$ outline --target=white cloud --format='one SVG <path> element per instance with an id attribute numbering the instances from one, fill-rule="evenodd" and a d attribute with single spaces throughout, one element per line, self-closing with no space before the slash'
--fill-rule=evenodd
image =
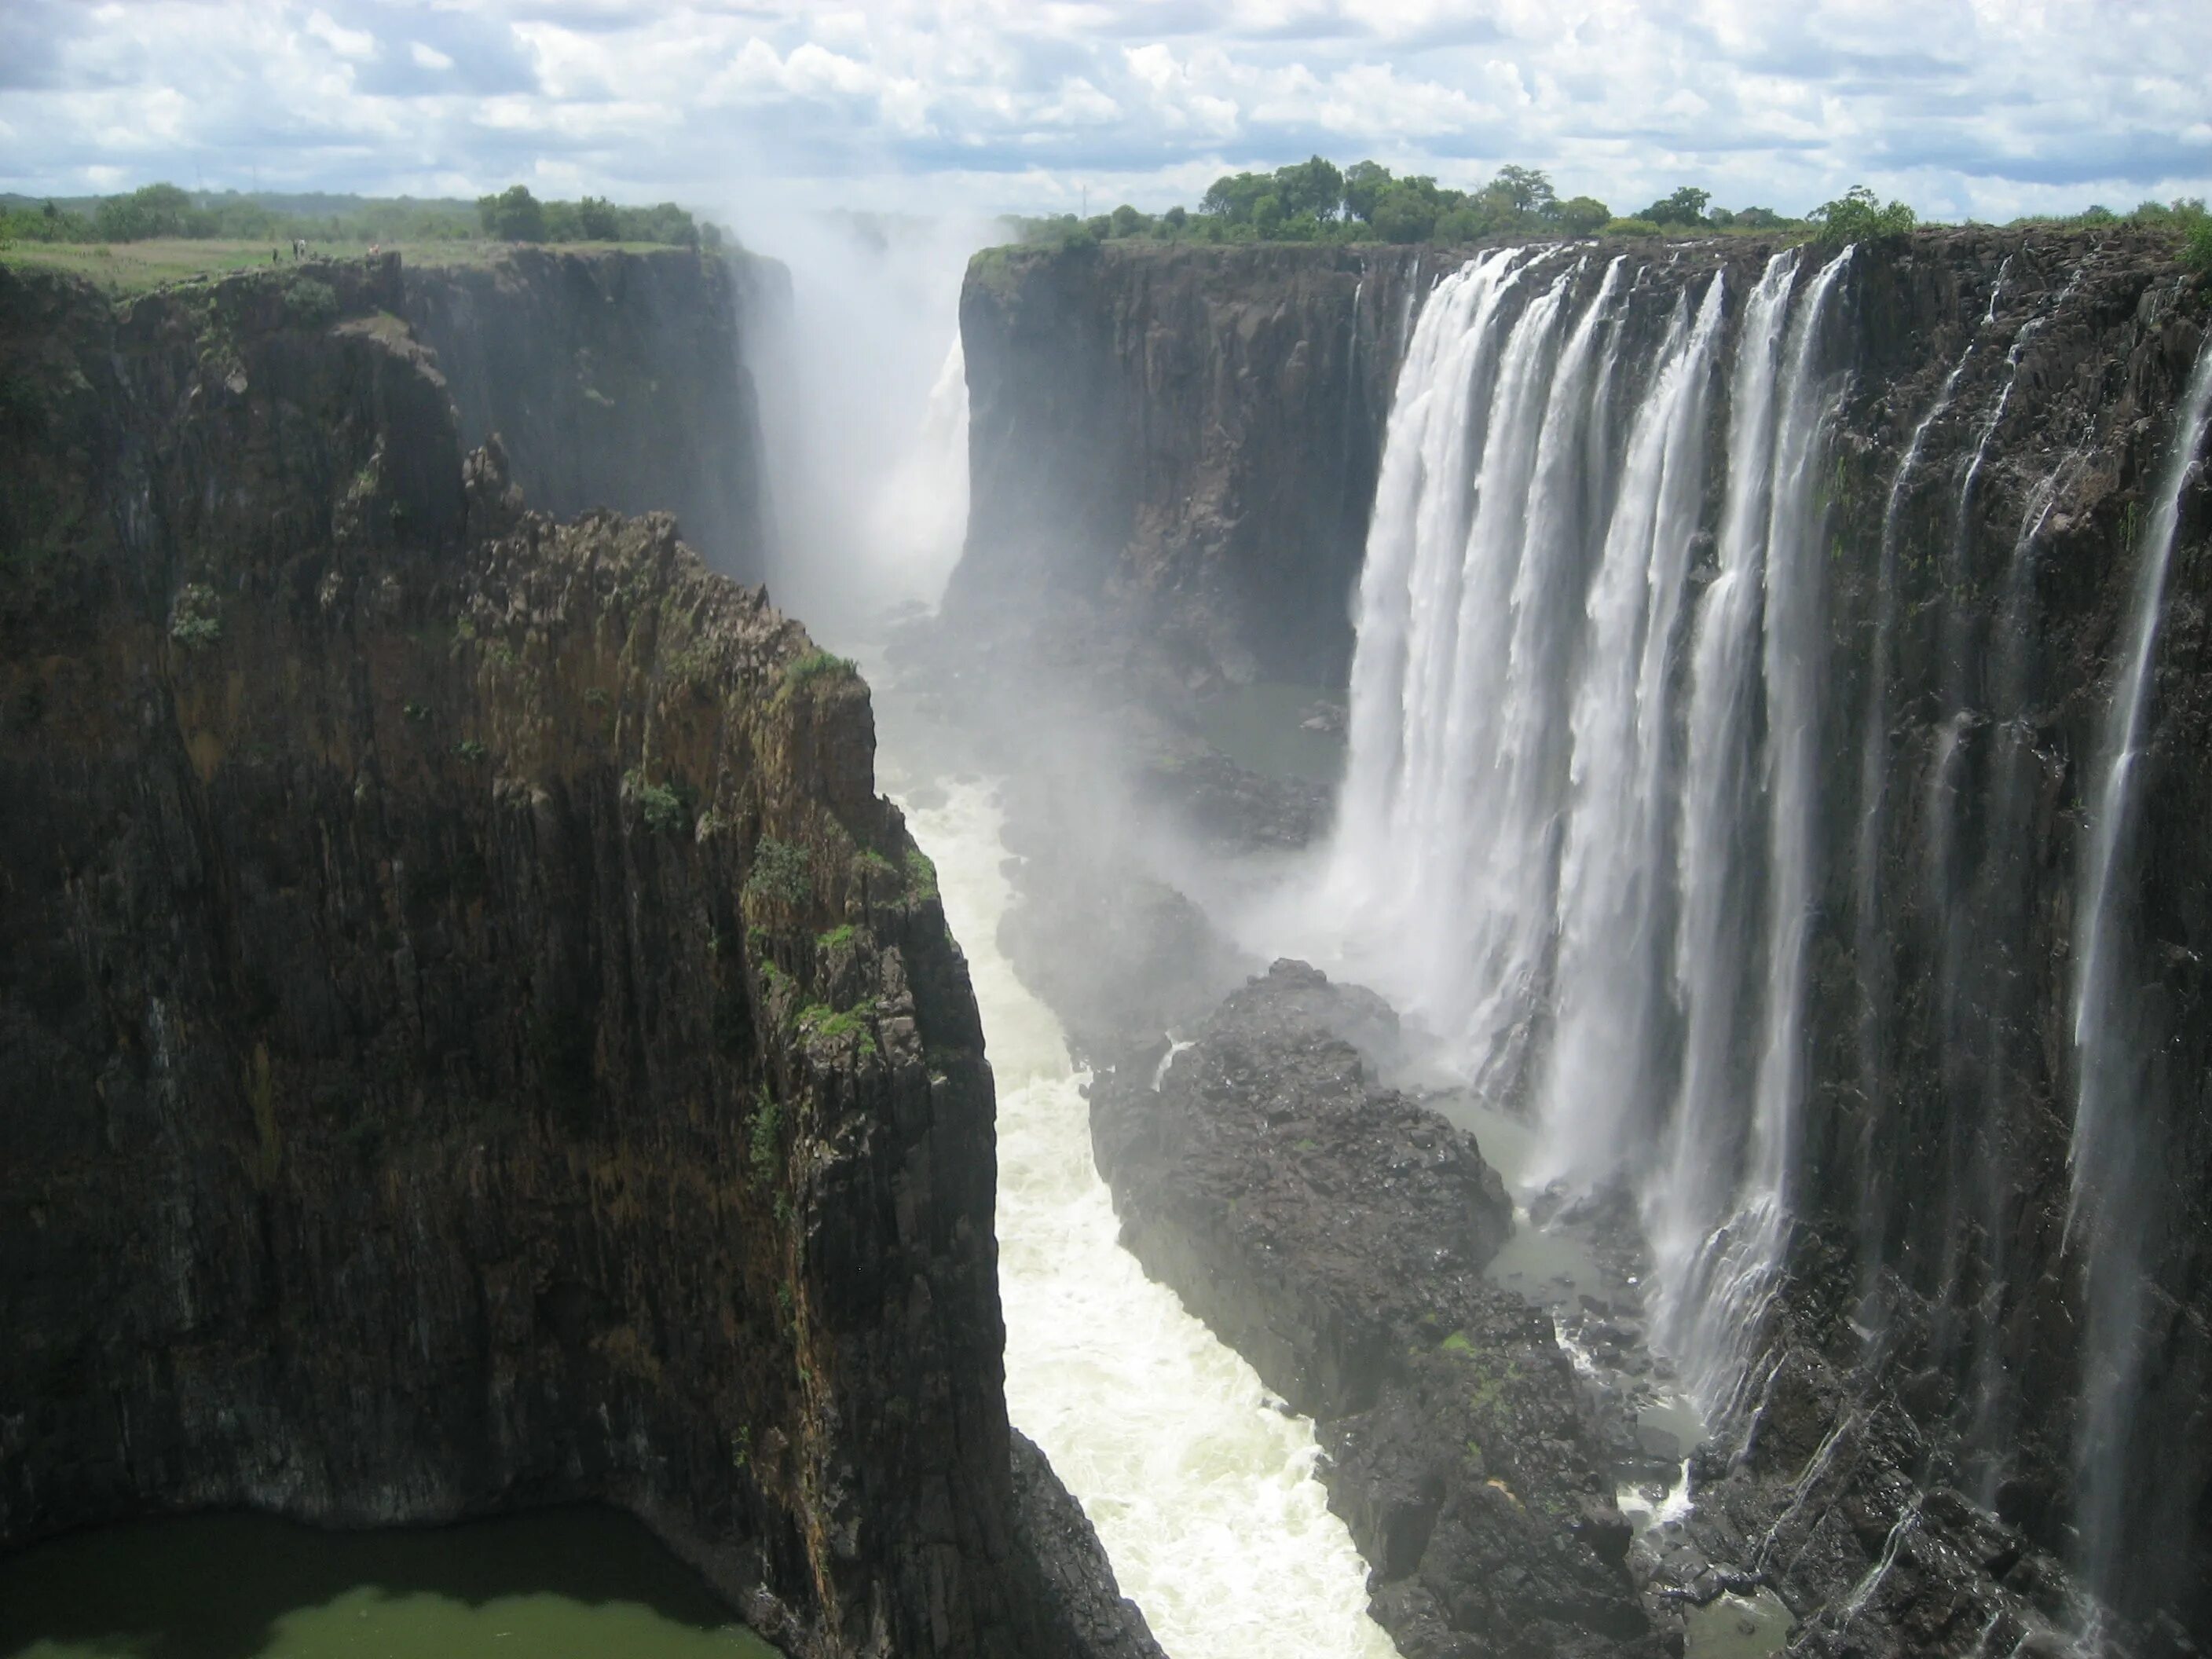
<path id="1" fill-rule="evenodd" d="M 810 200 L 900 207 L 1054 209 L 1082 200 L 1189 201 L 1218 171 L 1276 165 L 1317 150 L 1474 183 L 1509 160 L 1549 169 L 1560 189 L 1632 208 L 1686 181 L 1726 202 L 1802 209 L 1861 180 L 1936 213 L 2013 213 L 2212 190 L 2212 112 L 2192 65 L 2212 60 L 2212 9 L 2201 1 L 1801 0 L 464 0 L 433 6 L 354 0 L 212 8 L 185 0 L 84 8 L 59 0 L 14 0 L 10 40 L 33 41 L 35 60 L 0 78 L 0 188 L 62 191 L 197 174 L 208 182 L 469 192 L 526 178 L 634 200 L 677 196 L 714 210 L 788 181 Z"/>
<path id="2" fill-rule="evenodd" d="M 305 25 L 306 32 L 321 41 L 341 58 L 355 61 L 365 61 L 374 58 L 377 53 L 377 44 L 374 35 L 369 32 L 346 28 L 339 25 L 325 12 L 319 10 L 311 14 Z"/>

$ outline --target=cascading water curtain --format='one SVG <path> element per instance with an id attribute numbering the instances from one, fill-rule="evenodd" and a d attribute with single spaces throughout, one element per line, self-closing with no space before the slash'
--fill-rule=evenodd
<path id="1" fill-rule="evenodd" d="M 1492 1099 L 1527 1099 L 1540 1125 L 1540 1176 L 1587 1186 L 1635 1179 L 1660 1271 L 1657 1331 L 1707 1408 L 1724 1407 L 1741 1382 L 1785 1243 L 1803 1064 L 1806 947 L 1815 867 L 1815 752 L 1823 618 L 1814 491 L 1839 387 L 1825 367 L 1823 330 L 1848 253 L 1811 272 L 1795 249 L 1775 256 L 1749 294 L 1733 305 L 1722 272 L 1682 288 L 1617 259 L 1598 272 L 1562 250 L 1485 253 L 1437 285 L 1409 341 L 1388 429 L 1358 604 L 1346 774 L 1323 898 L 1346 968 L 1380 984 Z M 1710 431 L 1724 372 L 1728 428 L 1718 523 L 1705 522 Z"/>
<path id="2" fill-rule="evenodd" d="M 2128 961 L 2138 939 L 2130 876 L 2135 866 L 2140 767 L 2148 739 L 2154 656 L 2168 571 L 2179 532 L 2182 497 L 2212 422 L 2212 340 L 2201 347 L 2138 555 L 2137 582 L 2102 737 L 2076 903 L 2073 1008 L 2075 1089 L 2067 1232 L 2081 1249 L 2087 1328 L 2083 1344 L 2082 1407 L 2074 1458 L 2080 1492 L 2076 1526 L 2081 1564 L 2100 1589 L 2111 1585 L 2126 1544 L 2124 1505 L 2134 1460 L 2155 1454 L 2136 1430 L 2145 1343 L 2146 1252 L 2160 1182 L 2146 1162 L 2154 1155 L 2143 1121 L 2153 1106 L 2148 1060 L 2156 1044 L 2130 994 Z"/>

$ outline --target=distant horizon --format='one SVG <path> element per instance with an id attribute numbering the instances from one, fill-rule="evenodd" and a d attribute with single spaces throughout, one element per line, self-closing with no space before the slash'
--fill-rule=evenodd
<path id="1" fill-rule="evenodd" d="M 441 8 L 367 0 L 221 9 L 165 0 L 120 9 L 21 0 L 0 17 L 0 191 L 80 198 L 163 181 L 194 190 L 470 200 L 521 181 L 543 198 L 682 203 L 726 223 L 808 207 L 976 217 L 1192 204 L 1216 176 L 1326 155 L 1473 188 L 1506 162 L 1543 168 L 1565 196 L 1591 194 L 1622 213 L 1691 184 L 1729 207 L 1765 206 L 1794 216 L 1862 183 L 1931 220 L 1990 222 L 2212 194 L 2212 122 L 2197 66 L 2212 60 L 2212 10 L 2194 0 L 2061 0 L 2033 10 L 1952 0 L 1820 0 L 1788 15 L 1750 0 L 1595 1 L 1540 10 L 1496 0 L 1092 0 L 1080 6 L 975 0 L 819 8 L 795 0 L 755 0 L 741 11 L 619 0 L 495 0 Z"/>

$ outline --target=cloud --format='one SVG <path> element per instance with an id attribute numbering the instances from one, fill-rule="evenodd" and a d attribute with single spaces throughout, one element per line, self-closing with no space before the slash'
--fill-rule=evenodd
<path id="1" fill-rule="evenodd" d="M 2212 9 L 2197 1 L 1801 0 L 320 0 L 232 8 L 171 0 L 100 6 L 17 0 L 0 10 L 0 189 L 70 192 L 171 177 L 228 185 L 475 193 L 520 179 L 638 200 L 676 197 L 715 210 L 778 190 L 861 207 L 1038 210 L 1191 200 L 1215 173 L 1329 154 L 1475 184 L 1506 161 L 1546 167 L 1559 188 L 1631 207 L 1692 182 L 1726 203 L 1803 209 L 1860 181 L 1936 212 L 1990 216 L 2212 190 L 2212 110 L 2193 66 L 2212 60 Z"/>

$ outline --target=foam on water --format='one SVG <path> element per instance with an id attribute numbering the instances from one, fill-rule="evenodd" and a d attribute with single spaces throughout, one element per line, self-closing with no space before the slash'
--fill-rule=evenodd
<path id="1" fill-rule="evenodd" d="M 968 957 L 998 1090 L 1000 1284 L 1006 1325 L 1006 1389 L 1012 1420 L 1044 1449 L 1062 1480 L 1082 1502 L 1113 1562 L 1122 1591 L 1139 1602 L 1161 1644 L 1176 1658 L 1395 1659 L 1389 1638 L 1365 1612 L 1365 1567 L 1314 1474 L 1318 1450 L 1310 1421 L 1279 1411 L 1257 1376 L 1121 1248 L 1109 1194 L 1092 1164 L 1083 1073 L 1072 1062 L 1059 1021 L 1019 981 L 995 943 L 1010 899 L 999 811 L 990 785 L 973 779 L 946 785 L 940 805 L 908 809 L 914 837 L 935 861 L 947 920 Z"/>

